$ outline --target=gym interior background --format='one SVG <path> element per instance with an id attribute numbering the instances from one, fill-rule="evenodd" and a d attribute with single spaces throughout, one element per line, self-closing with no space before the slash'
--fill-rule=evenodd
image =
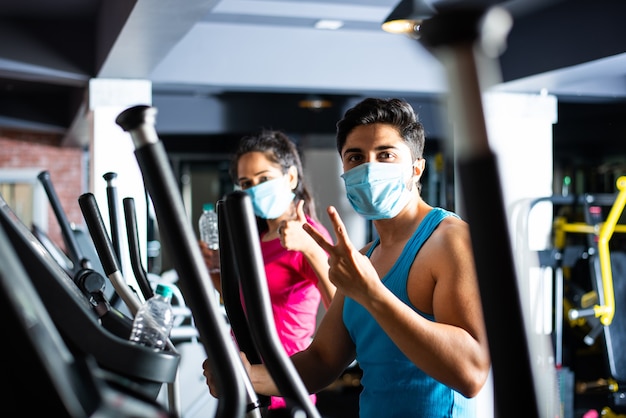
<path id="1" fill-rule="evenodd" d="M 2 46 L 0 52 L 0 192 L 27 225 L 40 227 L 60 249 L 65 247 L 59 224 L 36 177 L 43 170 L 49 171 L 67 217 L 78 228 L 84 228 L 84 220 L 76 199 L 83 192 L 103 193 L 105 184 L 93 158 L 94 140 L 107 141 L 94 133 L 94 115 L 102 106 L 123 109 L 127 102 L 120 93 L 97 97 L 97 81 L 137 80 L 148 83 L 148 99 L 159 111 L 156 124 L 178 180 L 191 224 L 195 227 L 203 202 L 217 200 L 232 188 L 227 173 L 229 158 L 237 139 L 262 127 L 282 129 L 297 141 L 306 162 L 335 165 L 334 125 L 349 105 L 368 95 L 383 97 L 398 96 L 411 100 L 427 128 L 427 157 L 429 161 L 423 192 L 429 203 L 455 209 L 456 201 L 453 157 L 446 145 L 453 133 L 446 111 L 447 86 L 439 62 L 412 40 L 381 32 L 379 23 L 400 3 L 396 0 L 315 1 L 303 6 L 294 1 L 191 1 L 183 14 L 166 0 L 154 4 L 67 0 L 51 3 L 41 0 L 0 4 Z M 504 2 L 516 17 L 506 50 L 499 60 L 502 82 L 493 88 L 493 92 L 556 97 L 557 107 L 549 145 L 551 173 L 549 196 L 616 195 L 616 181 L 626 173 L 626 72 L 624 62 L 626 39 L 621 21 L 626 5 L 616 0 L 591 5 L 579 0 L 519 1 Z M 605 406 L 623 414 L 619 375 L 608 363 L 614 349 L 605 335 L 586 346 L 581 337 L 593 323 L 565 323 L 563 363 L 577 380 L 563 400 L 570 417 Z M 571 238 L 567 248 L 587 247 L 573 266 L 566 266 L 571 293 L 564 295 L 564 310 L 600 292 L 593 269 L 589 269 L 587 236 Z M 145 258 L 151 274 L 159 275 L 172 269 L 168 255 L 159 244 L 158 228 L 148 208 L 145 212 Z M 348 373 L 345 384 L 334 387 L 327 416 L 347 416 L 352 412 L 359 378 Z M 570 222 L 590 222 L 584 203 L 554 207 L 554 220 L 567 213 Z M 541 157 L 529 149 L 519 177 L 529 175 Z M 311 25 L 321 20 L 344 22 L 338 30 L 314 29 Z M 353 228 L 356 240 L 365 242 L 372 232 L 366 223 Z M 333 189 L 321 202 L 340 200 L 341 186 L 317 182 Z M 617 284 L 626 278 L 613 274 L 618 308 L 626 299 Z M 616 253 L 623 251 L 619 227 L 610 247 Z M 196 414 L 205 401 L 187 407 L 186 416 Z M 303 107 L 303 101 L 313 99 L 330 106 Z M 192 395 L 200 397 L 198 385 L 190 385 Z M 172 23 L 172 12 L 181 18 Z M 610 206 L 603 209 L 605 219 Z"/>

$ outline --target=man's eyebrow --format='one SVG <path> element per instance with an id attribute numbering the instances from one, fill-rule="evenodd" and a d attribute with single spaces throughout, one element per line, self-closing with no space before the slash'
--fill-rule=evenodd
<path id="1" fill-rule="evenodd" d="M 344 156 L 349 153 L 358 153 L 363 151 L 359 148 L 348 148 L 350 149 L 346 149 L 343 154 Z"/>
<path id="2" fill-rule="evenodd" d="M 386 145 L 382 144 L 384 145 L 380 145 L 375 148 L 376 151 L 381 151 L 391 149 L 396 149 L 398 148 L 394 145 Z"/>
<path id="3" fill-rule="evenodd" d="M 376 147 L 375 146 L 375 151 L 382 151 L 392 149 L 397 149 L 397 146 L 389 144 L 389 145 L 384 144 Z M 361 148 L 355 148 L 350 148 L 345 150 L 342 156 L 344 156 L 349 153 L 361 153 L 363 152 Z"/>

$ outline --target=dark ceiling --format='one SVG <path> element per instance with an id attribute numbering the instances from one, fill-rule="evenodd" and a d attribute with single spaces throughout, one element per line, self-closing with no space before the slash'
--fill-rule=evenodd
<path id="1" fill-rule="evenodd" d="M 85 133 L 74 127 L 87 116 L 84 110 L 91 78 L 142 79 L 152 82 L 153 104 L 158 107 L 163 123 L 158 127 L 169 135 L 231 134 L 234 128 L 260 123 L 271 124 L 288 130 L 309 128 L 332 131 L 345 101 L 365 95 L 397 95 L 425 103 L 445 96 L 447 87 L 440 63 L 417 42 L 406 37 L 384 33 L 379 25 L 397 4 L 398 0 L 208 0 L 189 0 L 182 4 L 173 0 L 0 0 L 0 128 L 58 134 L 64 147 L 85 145 Z M 515 16 L 506 52 L 500 57 L 503 83 L 495 88 L 506 91 L 537 93 L 543 89 L 557 96 L 562 103 L 620 105 L 626 101 L 626 3 L 622 0 L 516 0 L 503 3 Z M 198 110 L 206 105 L 227 107 L 226 115 L 237 115 L 237 121 L 214 127 L 197 118 Z M 329 98 L 336 104 L 332 110 L 311 113 L 295 106 L 303 97 L 313 94 Z M 319 20 L 342 23 L 338 30 L 314 28 Z"/>

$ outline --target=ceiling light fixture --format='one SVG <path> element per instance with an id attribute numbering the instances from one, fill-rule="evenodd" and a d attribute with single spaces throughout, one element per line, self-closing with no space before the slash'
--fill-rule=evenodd
<path id="1" fill-rule="evenodd" d="M 317 96 L 310 96 L 298 102 L 298 106 L 301 108 L 313 110 L 319 110 L 332 107 L 332 101 L 327 99 L 322 98 Z"/>
<path id="2" fill-rule="evenodd" d="M 317 21 L 314 26 L 316 29 L 335 30 L 339 29 L 340 28 L 344 25 L 344 22 L 340 20 L 333 20 L 323 19 Z"/>
<path id="3" fill-rule="evenodd" d="M 384 31 L 395 34 L 403 34 L 415 39 L 419 39 L 420 35 L 419 31 L 422 21 L 434 15 L 436 11 L 427 0 L 402 0 L 389 15 L 381 26 Z"/>

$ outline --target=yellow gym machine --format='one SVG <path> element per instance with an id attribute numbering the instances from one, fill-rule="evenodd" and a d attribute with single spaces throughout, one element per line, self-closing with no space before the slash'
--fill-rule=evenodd
<path id="1" fill-rule="evenodd" d="M 602 330 L 602 326 L 611 326 L 615 313 L 615 300 L 609 241 L 615 232 L 626 233 L 626 225 L 617 225 L 626 203 L 626 176 L 621 176 L 616 182 L 619 192 L 605 221 L 595 224 L 579 222 L 568 223 L 565 217 L 559 216 L 554 220 L 554 234 L 555 248 L 562 249 L 566 246 L 566 234 L 590 234 L 598 239 L 594 240 L 600 267 L 600 288 L 584 295 L 582 299 L 583 309 L 570 308 L 567 314 L 571 325 L 581 325 L 589 318 L 599 318 L 599 324 L 594 326 L 589 334 L 584 338 L 588 345 L 593 343 Z M 598 215 L 599 206 L 589 207 L 590 215 Z"/>
<path id="2" fill-rule="evenodd" d="M 574 357 L 581 353 L 584 360 L 591 353 L 601 353 L 604 366 L 591 366 L 592 372 L 587 371 L 576 377 L 575 393 L 577 397 L 595 396 L 593 403 L 607 401 L 611 407 L 605 406 L 602 415 L 617 417 L 610 407 L 626 412 L 626 392 L 619 383 L 626 385 L 626 352 L 624 348 L 626 340 L 626 264 L 626 251 L 610 244 L 614 233 L 626 233 L 626 225 L 619 223 L 626 201 L 626 175 L 616 179 L 618 194 L 588 194 L 568 200 L 572 203 L 580 205 L 584 210 L 584 221 L 569 221 L 565 215 L 555 216 L 553 223 L 553 248 L 551 255 L 562 271 L 562 287 L 572 280 L 572 257 L 589 263 L 590 289 L 579 289 L 578 295 L 572 299 L 571 289 L 576 285 L 570 282 L 570 292 L 562 300 L 562 312 L 570 329 L 584 332 L 583 345 L 575 350 Z M 576 236 L 587 236 L 587 243 L 582 246 L 570 245 L 576 241 Z M 568 199 L 562 197 L 551 200 L 558 205 L 564 204 Z M 560 318 L 560 306 L 555 307 L 555 316 Z M 557 340 L 563 337 L 557 334 L 555 343 L 557 347 L 563 342 Z M 570 250 L 570 262 L 565 260 L 568 249 Z M 609 210 L 605 218 L 603 208 Z M 559 329 L 560 324 L 555 323 L 555 329 Z"/>

